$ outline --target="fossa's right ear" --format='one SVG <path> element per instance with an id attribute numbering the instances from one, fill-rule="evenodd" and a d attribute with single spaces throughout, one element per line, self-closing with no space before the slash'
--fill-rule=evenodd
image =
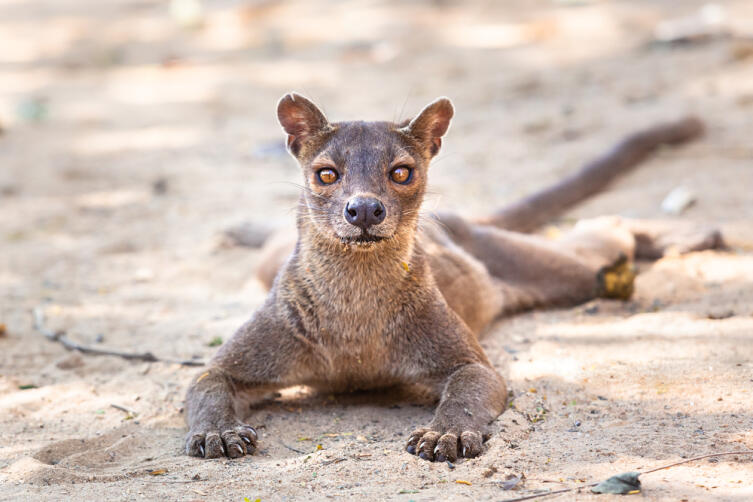
<path id="1" fill-rule="evenodd" d="M 291 153 L 297 157 L 305 141 L 312 136 L 328 127 L 328 121 L 319 108 L 306 98 L 296 93 L 289 93 L 281 98 L 277 107 L 278 120 L 287 134 L 287 146 Z"/>

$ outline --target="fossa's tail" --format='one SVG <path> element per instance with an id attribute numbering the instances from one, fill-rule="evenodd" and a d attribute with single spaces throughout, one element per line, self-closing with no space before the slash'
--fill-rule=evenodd
<path id="1" fill-rule="evenodd" d="M 661 146 L 681 144 L 696 139 L 704 133 L 704 124 L 697 118 L 690 116 L 674 122 L 663 123 L 630 135 L 615 145 L 611 150 L 587 164 L 578 171 L 564 179 L 498 211 L 482 222 L 505 229 L 523 232 L 530 232 L 558 217 L 573 206 L 602 190 L 618 176 L 631 170 L 647 158 Z"/>

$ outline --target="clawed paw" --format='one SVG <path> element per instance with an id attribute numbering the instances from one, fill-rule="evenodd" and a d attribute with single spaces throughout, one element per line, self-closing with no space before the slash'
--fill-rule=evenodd
<path id="1" fill-rule="evenodd" d="M 205 458 L 216 458 L 223 457 L 236 458 L 252 454 L 257 448 L 258 434 L 252 426 L 242 424 L 229 427 L 192 431 L 188 435 L 186 443 L 186 451 L 188 455 Z"/>
<path id="2" fill-rule="evenodd" d="M 448 432 L 443 433 L 427 428 L 421 428 L 413 431 L 407 443 L 406 449 L 409 453 L 414 454 L 425 460 L 434 461 L 454 461 L 461 457 L 470 458 L 478 456 L 482 452 L 483 438 L 479 431 L 465 430 L 458 435 Z"/>

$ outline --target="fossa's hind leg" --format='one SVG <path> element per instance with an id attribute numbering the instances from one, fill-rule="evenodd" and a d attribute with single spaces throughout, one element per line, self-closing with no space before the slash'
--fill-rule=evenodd
<path id="1" fill-rule="evenodd" d="M 682 254 L 695 251 L 726 248 L 720 231 L 716 228 L 691 222 L 664 220 L 642 220 L 610 216 L 579 221 L 560 241 L 565 247 L 575 250 L 582 258 L 595 254 L 591 259 L 606 259 L 607 263 L 599 271 L 598 279 L 600 286 L 598 296 L 622 299 L 630 299 L 634 289 L 634 273 L 630 260 L 656 260 L 668 254 Z M 613 260 L 615 250 L 621 254 L 617 260 Z"/>
<path id="2" fill-rule="evenodd" d="M 572 305 L 597 297 L 628 299 L 633 291 L 634 275 L 631 263 L 633 259 L 657 259 L 670 252 L 684 252 L 723 248 L 724 242 L 719 230 L 687 223 L 635 220 L 613 216 L 581 220 L 558 240 L 550 240 L 539 236 L 512 232 L 485 225 L 470 223 L 454 215 L 441 215 L 439 220 L 453 240 L 485 265 L 498 284 L 505 297 L 503 313 L 542 306 Z"/>
<path id="3" fill-rule="evenodd" d="M 723 237 L 719 229 L 706 225 L 701 225 L 691 222 L 667 220 L 648 220 L 619 218 L 620 224 L 632 233 L 636 242 L 636 259 L 655 260 L 669 254 L 682 254 L 695 251 L 714 249 L 722 249 L 726 247 Z"/>
<path id="4" fill-rule="evenodd" d="M 635 248 L 635 240 L 627 229 L 611 224 L 607 221 L 587 223 L 578 226 L 559 240 L 553 241 L 539 236 L 507 231 L 486 225 L 480 225 L 466 222 L 458 217 L 444 215 L 439 219 L 453 240 L 485 265 L 489 273 L 495 280 L 504 298 L 501 314 L 537 307 L 574 305 L 599 296 L 630 296 L 633 278 L 629 264 L 633 257 Z M 622 292 L 616 295 L 608 286 L 620 285 Z"/>
<path id="5" fill-rule="evenodd" d="M 674 220 L 652 220 L 627 218 L 616 216 L 605 216 L 597 218 L 581 220 L 575 226 L 572 233 L 577 235 L 579 230 L 596 231 L 602 231 L 606 234 L 621 231 L 627 231 L 631 235 L 635 243 L 634 250 L 635 259 L 642 260 L 656 260 L 668 254 L 684 254 L 689 252 L 725 248 L 725 244 L 721 233 L 716 227 L 691 222 Z"/>
<path id="6" fill-rule="evenodd" d="M 635 241 L 627 230 L 615 227 L 606 228 L 600 225 L 583 226 L 573 231 L 559 241 L 552 241 L 543 237 L 502 230 L 491 226 L 469 223 L 456 216 L 443 215 L 439 218 L 451 239 L 485 265 L 489 273 L 495 280 L 503 296 L 503 307 L 499 313 L 504 314 L 536 307 L 562 306 L 578 304 L 605 293 L 602 279 L 604 271 L 617 264 L 632 260 Z"/>

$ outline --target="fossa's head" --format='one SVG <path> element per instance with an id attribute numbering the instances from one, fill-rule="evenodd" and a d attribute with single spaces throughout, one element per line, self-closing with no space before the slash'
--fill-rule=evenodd
<path id="1" fill-rule="evenodd" d="M 453 115 L 453 106 L 447 98 L 440 98 L 428 105 L 414 119 L 399 124 L 388 122 L 329 122 L 321 111 L 309 100 L 297 94 L 291 93 L 284 96 L 279 102 L 277 111 L 279 120 L 287 135 L 287 145 L 290 152 L 298 161 L 303 171 L 305 186 L 302 211 L 322 237 L 362 249 L 370 249 L 404 232 L 413 232 L 427 183 L 427 173 L 430 161 L 438 152 Z"/>

